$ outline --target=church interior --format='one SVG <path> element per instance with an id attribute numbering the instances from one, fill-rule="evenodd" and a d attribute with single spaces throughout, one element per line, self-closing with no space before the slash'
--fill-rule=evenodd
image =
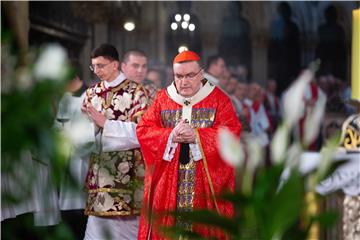
<path id="1" fill-rule="evenodd" d="M 18 90 L 11 96 L 13 88 L 7 88 L 6 81 L 8 68 L 17 68 L 16 75 L 21 69 L 22 64 L 32 66 L 26 53 L 40 49 L 50 43 L 56 43 L 65 49 L 68 57 L 80 63 L 81 78 L 89 87 L 98 81 L 95 74 L 90 70 L 92 49 L 103 43 L 109 43 L 116 47 L 120 55 L 131 49 L 139 49 L 146 53 L 148 69 L 154 69 L 160 74 L 158 87 L 164 89 L 173 82 L 172 60 L 181 51 L 190 50 L 199 54 L 205 70 L 206 60 L 215 55 L 220 55 L 224 61 L 226 70 L 219 78 L 223 89 L 227 94 L 236 96 L 239 82 L 248 84 L 249 94 L 253 90 L 262 92 L 265 96 L 267 91 L 271 91 L 280 101 L 286 91 L 298 78 L 300 74 L 316 64 L 316 71 L 313 81 L 317 90 L 316 98 L 323 93 L 326 98 L 325 108 L 315 145 L 309 145 L 309 151 L 319 152 L 334 133 L 344 131 L 344 122 L 351 116 L 357 116 L 347 123 L 357 137 L 353 146 L 357 155 L 352 155 L 352 159 L 358 158 L 357 168 L 348 180 L 347 187 L 357 182 L 348 195 L 345 190 L 330 194 L 317 203 L 311 200 L 311 196 L 305 201 L 317 211 L 336 209 L 339 215 L 338 221 L 331 228 L 321 228 L 315 224 L 307 237 L 293 239 L 360 239 L 360 157 L 359 153 L 360 145 L 360 72 L 356 81 L 353 74 L 360 66 L 354 66 L 354 54 L 360 59 L 360 52 L 354 52 L 354 39 L 360 42 L 360 37 L 354 38 L 354 30 L 360 35 L 360 30 L 353 27 L 353 11 L 360 9 L 359 1 L 141 1 L 1 1 L 2 62 L 2 87 L 2 152 L 2 194 L 1 239 L 83 239 L 86 223 L 82 210 L 68 211 L 36 212 L 31 204 L 19 202 L 5 191 L 12 188 L 29 193 L 23 189 L 22 183 L 13 183 L 5 179 L 12 174 L 7 174 L 8 165 L 4 163 L 8 148 L 3 143 L 7 141 L 6 126 L 21 123 L 6 119 L 8 108 L 5 104 L 9 98 L 16 102 Z M 267 132 L 273 137 L 281 117 L 279 113 L 271 122 L 272 128 Z M 50 214 L 54 216 L 50 224 L 42 223 L 42 214 Z M 37 138 L 38 126 L 33 132 L 24 133 L 30 139 Z M 23 154 L 9 148 L 9 155 L 22 158 Z M 57 198 L 59 194 L 55 193 L 43 193 L 47 198 Z M 27 77 L 25 76 L 19 84 L 25 84 Z M 12 211 L 5 211 L 9 206 L 13 206 Z M 31 146 L 31 139 L 24 146 Z M 40 178 L 47 179 L 48 175 L 44 175 Z M 17 55 L 18 59 L 14 60 L 13 55 Z M 236 81 L 231 82 L 233 75 Z M 275 83 L 275 89 L 270 87 Z M 44 122 L 52 121 L 46 118 Z M 21 139 L 23 135 L 16 135 Z"/>

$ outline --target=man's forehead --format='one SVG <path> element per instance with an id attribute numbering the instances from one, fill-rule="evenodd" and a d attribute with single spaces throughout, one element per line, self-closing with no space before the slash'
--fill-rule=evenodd
<path id="1" fill-rule="evenodd" d="M 198 63 L 199 62 L 193 61 L 189 61 L 191 62 L 187 62 L 177 63 L 173 64 L 174 73 L 175 72 L 180 72 L 178 71 L 184 72 L 188 72 L 197 71 L 200 67 Z"/>
<path id="2" fill-rule="evenodd" d="M 103 56 L 99 56 L 95 58 L 93 58 L 92 57 L 91 62 L 106 62 L 111 61 Z"/>
<path id="3" fill-rule="evenodd" d="M 137 55 L 130 55 L 129 58 L 129 62 L 139 62 L 143 63 L 143 62 L 147 63 L 147 58 L 143 56 Z"/>

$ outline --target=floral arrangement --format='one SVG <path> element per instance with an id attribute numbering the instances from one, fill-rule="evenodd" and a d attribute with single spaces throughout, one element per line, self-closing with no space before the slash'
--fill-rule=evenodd
<path id="1" fill-rule="evenodd" d="M 315 188 L 319 182 L 329 175 L 336 166 L 332 162 L 331 156 L 337 148 L 339 141 L 339 136 L 335 136 L 326 143 L 321 150 L 321 161 L 317 168 L 305 174 L 299 172 L 300 157 L 307 147 L 318 135 L 325 108 L 326 99 L 320 99 L 311 111 L 305 108 L 303 97 L 306 86 L 310 83 L 314 76 L 316 64 L 313 64 L 309 69 L 305 70 L 302 74 L 290 87 L 284 95 L 284 119 L 277 129 L 270 144 L 270 155 L 272 167 L 264 167 L 265 154 L 257 139 L 250 135 L 242 134 L 241 141 L 226 129 L 221 129 L 218 135 L 219 149 L 224 160 L 236 169 L 236 189 L 234 193 L 225 193 L 218 197 L 233 203 L 235 208 L 235 215 L 229 218 L 208 210 L 195 210 L 191 212 L 171 213 L 176 217 L 194 224 L 200 224 L 220 228 L 232 239 L 260 239 L 264 240 L 291 239 L 305 239 L 309 237 L 311 227 L 315 224 L 322 227 L 328 227 L 335 223 L 337 218 L 337 212 L 309 213 L 306 197 L 309 193 L 315 194 Z M 176 226 L 164 229 L 165 234 L 175 239 L 181 238 L 188 239 L 204 239 L 199 235 Z M 304 111 L 308 111 L 305 122 L 305 131 L 303 140 L 291 134 L 296 124 L 302 116 Z"/>
<path id="2" fill-rule="evenodd" d="M 2 159 L 1 163 L 2 185 L 2 205 L 10 208 L 25 204 L 37 194 L 34 188 L 41 177 L 34 167 L 33 161 L 40 166 L 47 166 L 51 173 L 49 181 L 42 179 L 44 185 L 50 185 L 59 186 L 61 177 L 66 170 L 71 141 L 53 127 L 56 114 L 57 102 L 64 92 L 64 86 L 73 76 L 74 71 L 69 67 L 66 50 L 57 44 L 51 44 L 45 45 L 38 49 L 31 49 L 24 53 L 12 46 L 13 40 L 5 31 L 2 38 L 1 53 L 1 104 L 2 126 Z M 41 236 L 42 239 L 73 239 L 71 231 L 64 224 L 55 226 L 53 232 L 49 232 L 42 228 L 34 228 L 34 223 L 26 215 L 20 218 L 23 232 L 28 234 Z M 2 237 L 16 239 L 19 234 L 18 227 L 7 224 L 7 230 L 2 232 Z M 43 195 L 46 199 L 47 193 L 44 188 Z"/>
<path id="3" fill-rule="evenodd" d="M 1 91 L 2 103 L 2 138 L 7 140 L 2 142 L 2 151 L 3 157 L 2 166 L 4 170 L 9 170 L 14 166 L 13 162 L 20 158 L 23 151 L 31 150 L 39 156 L 38 160 L 43 159 L 49 159 L 59 161 L 64 158 L 63 153 L 62 142 L 52 128 L 54 121 L 56 106 L 56 101 L 62 96 L 65 82 L 72 77 L 67 61 L 67 55 L 64 49 L 58 45 L 52 44 L 46 46 L 40 50 L 38 56 L 35 50 L 31 50 L 26 55 L 26 64 L 19 65 L 16 57 L 11 54 L 10 45 L 2 44 L 2 87 Z"/>

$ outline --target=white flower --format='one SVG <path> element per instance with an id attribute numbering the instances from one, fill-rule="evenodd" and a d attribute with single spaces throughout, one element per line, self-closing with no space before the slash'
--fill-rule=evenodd
<path id="1" fill-rule="evenodd" d="M 221 157 L 229 164 L 234 167 L 242 165 L 244 161 L 244 157 L 245 155 L 242 146 L 239 141 L 234 134 L 233 134 L 227 129 L 224 128 L 219 130 L 218 137 L 219 147 Z"/>
<path id="2" fill-rule="evenodd" d="M 66 72 L 67 62 L 67 54 L 63 47 L 57 44 L 51 44 L 47 45 L 41 53 L 38 60 L 35 64 L 34 69 L 34 75 L 37 80 L 41 81 L 46 79 L 55 80 L 61 79 L 65 76 Z"/>
<path id="3" fill-rule="evenodd" d="M 105 168 L 100 168 L 98 172 L 98 181 L 99 187 L 111 186 L 115 186 L 114 185 L 113 177 L 114 178 L 109 172 L 110 171 Z"/>
<path id="4" fill-rule="evenodd" d="M 131 102 L 132 95 L 128 93 L 125 93 L 121 96 L 116 96 L 116 98 L 114 100 L 114 110 L 118 110 L 122 112 L 126 109 L 130 108 L 132 101 Z"/>
<path id="5" fill-rule="evenodd" d="M 262 148 L 260 143 L 257 139 L 253 137 L 249 137 L 246 141 L 247 142 L 246 147 L 247 145 L 247 151 L 249 155 L 247 162 L 246 169 L 249 171 L 253 172 L 257 167 L 263 163 L 263 158 L 264 160 Z"/>
<path id="6" fill-rule="evenodd" d="M 101 98 L 96 95 L 91 99 L 91 104 L 97 111 L 101 112 L 102 110 L 102 98 Z"/>
<path id="7" fill-rule="evenodd" d="M 297 80 L 291 85 L 289 89 L 285 92 L 283 101 L 284 107 L 284 116 L 285 122 L 290 129 L 303 115 L 305 104 L 303 100 L 304 94 L 306 87 L 311 81 L 313 78 L 313 72 L 309 70 L 305 70 Z"/>
<path id="8" fill-rule="evenodd" d="M 108 193 L 104 192 L 99 192 L 95 202 L 94 205 L 94 211 L 102 212 L 103 211 L 107 211 L 112 208 L 114 204 L 114 200 Z"/>
<path id="9" fill-rule="evenodd" d="M 67 128 L 64 129 L 67 136 L 75 146 L 78 146 L 82 144 L 93 143 L 95 142 L 94 131 L 94 127 L 92 123 L 86 118 L 80 115 L 79 116 L 75 118 L 71 121 L 71 125 Z"/>
<path id="10" fill-rule="evenodd" d="M 314 139 L 318 136 L 320 128 L 321 122 L 323 120 L 324 112 L 325 114 L 326 97 L 324 94 L 320 94 L 318 99 L 316 103 L 315 104 L 314 108 L 309 111 L 306 116 L 304 126 L 304 145 L 308 145 L 313 142 Z"/>
<path id="11" fill-rule="evenodd" d="M 300 161 L 300 157 L 302 153 L 302 147 L 299 142 L 294 142 L 290 147 L 287 153 L 286 163 L 285 163 L 287 167 L 288 167 L 291 169 L 298 169 L 298 168 Z"/>
<path id="12" fill-rule="evenodd" d="M 284 125 L 279 126 L 276 131 L 271 142 L 271 147 L 270 145 L 271 151 L 271 159 L 273 163 L 277 164 L 283 162 L 285 157 L 285 153 L 288 145 L 288 138 L 289 130 L 287 126 L 288 125 L 282 124 Z"/>
<path id="13" fill-rule="evenodd" d="M 320 153 L 321 157 L 319 165 L 318 163 L 318 168 L 316 173 L 317 181 L 321 180 L 324 176 L 328 169 L 330 168 L 334 154 L 338 147 L 338 139 L 335 137 L 328 140 L 325 145 L 321 150 Z M 311 186 L 314 187 L 316 186 Z"/>
<path id="14" fill-rule="evenodd" d="M 126 184 L 129 183 L 130 179 L 130 175 L 125 175 L 122 179 L 122 181 L 121 179 L 122 184 Z"/>
<path id="15" fill-rule="evenodd" d="M 130 168 L 129 163 L 127 162 L 123 162 L 118 165 L 118 170 L 123 174 L 125 174 L 129 172 Z"/>
<path id="16" fill-rule="evenodd" d="M 105 111 L 105 116 L 107 119 L 111 119 L 115 118 L 115 116 L 113 110 L 111 108 L 107 108 Z"/>

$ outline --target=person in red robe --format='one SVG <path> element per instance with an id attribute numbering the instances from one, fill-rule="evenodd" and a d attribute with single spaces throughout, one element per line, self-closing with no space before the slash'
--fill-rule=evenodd
<path id="1" fill-rule="evenodd" d="M 191 211 L 197 209 L 211 209 L 222 215 L 230 216 L 234 213 L 232 204 L 221 200 L 217 197 L 224 191 L 234 191 L 235 175 L 234 168 L 226 164 L 219 155 L 217 135 L 219 128 L 225 127 L 240 137 L 241 125 L 237 117 L 230 98 L 217 87 L 212 84 L 203 77 L 204 71 L 199 63 L 200 57 L 192 51 L 184 51 L 176 56 L 173 63 L 175 81 L 165 89 L 161 90 L 151 106 L 143 116 L 136 129 L 137 135 L 145 161 L 146 167 L 143 204 L 139 228 L 138 239 L 167 239 L 158 228 L 162 226 L 169 226 L 178 225 L 207 237 L 217 237 L 222 239 L 226 237 L 219 229 L 197 225 L 177 219 L 167 214 L 158 216 L 166 211 Z"/>

